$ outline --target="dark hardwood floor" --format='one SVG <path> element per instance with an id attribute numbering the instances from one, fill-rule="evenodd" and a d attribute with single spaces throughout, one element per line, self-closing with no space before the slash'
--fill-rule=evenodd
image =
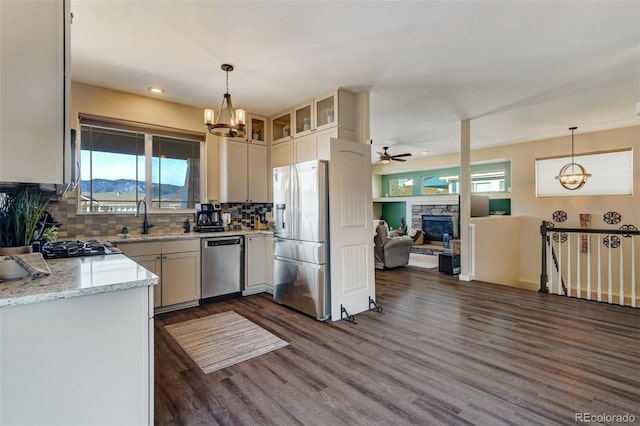
<path id="1" fill-rule="evenodd" d="M 268 294 L 234 299 L 158 316 L 155 322 L 155 424 L 160 425 L 205 425 L 226 424 L 249 425 L 328 425 L 477 424 L 482 425 L 575 424 L 574 413 L 617 415 L 632 414 L 640 424 L 640 310 L 573 299 L 478 282 L 464 282 L 413 266 L 390 271 L 376 271 L 377 302 L 384 307 L 384 315 L 372 311 L 357 315 L 357 326 L 343 321 L 322 323 L 274 303 Z M 164 329 L 164 325 L 229 310 L 233 310 L 290 343 L 287 347 L 205 376 Z"/>

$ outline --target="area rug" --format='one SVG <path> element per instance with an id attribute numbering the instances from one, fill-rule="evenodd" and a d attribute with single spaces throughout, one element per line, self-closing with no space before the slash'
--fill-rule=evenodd
<path id="1" fill-rule="evenodd" d="M 233 311 L 227 311 L 222 313 L 164 326 L 171 335 L 200 368 L 203 373 L 207 374 L 264 354 L 288 345 L 288 343 Z"/>
<path id="2" fill-rule="evenodd" d="M 432 255 L 427 255 L 412 253 L 410 253 L 408 266 L 413 266 L 430 269 L 438 267 L 438 256 Z"/>

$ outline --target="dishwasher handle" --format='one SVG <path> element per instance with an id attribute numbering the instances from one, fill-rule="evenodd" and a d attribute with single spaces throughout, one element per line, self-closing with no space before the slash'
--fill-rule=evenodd
<path id="1" fill-rule="evenodd" d="M 242 245 L 242 238 L 227 238 L 225 239 L 217 239 L 205 240 L 204 248 L 232 245 Z"/>

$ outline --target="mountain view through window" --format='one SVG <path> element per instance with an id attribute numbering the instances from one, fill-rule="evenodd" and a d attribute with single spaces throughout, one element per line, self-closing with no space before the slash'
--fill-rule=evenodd
<path id="1" fill-rule="evenodd" d="M 80 212 L 135 212 L 137 203 L 141 200 L 146 200 L 150 208 L 168 210 L 193 209 L 200 200 L 200 142 L 136 132 L 123 131 L 92 126 L 81 126 L 81 167 Z"/>

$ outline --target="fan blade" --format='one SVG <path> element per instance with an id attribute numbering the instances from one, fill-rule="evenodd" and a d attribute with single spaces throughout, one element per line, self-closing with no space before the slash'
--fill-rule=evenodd
<path id="1" fill-rule="evenodd" d="M 405 162 L 408 160 L 397 158 L 395 158 L 391 157 L 391 160 L 396 161 Z"/>
<path id="2" fill-rule="evenodd" d="M 386 155 L 382 152 L 376 152 L 377 154 L 381 156 L 384 155 Z"/>
<path id="3" fill-rule="evenodd" d="M 401 157 L 412 156 L 412 154 L 410 153 L 403 153 L 405 154 L 393 155 L 392 154 L 391 158 L 396 158 Z"/>

